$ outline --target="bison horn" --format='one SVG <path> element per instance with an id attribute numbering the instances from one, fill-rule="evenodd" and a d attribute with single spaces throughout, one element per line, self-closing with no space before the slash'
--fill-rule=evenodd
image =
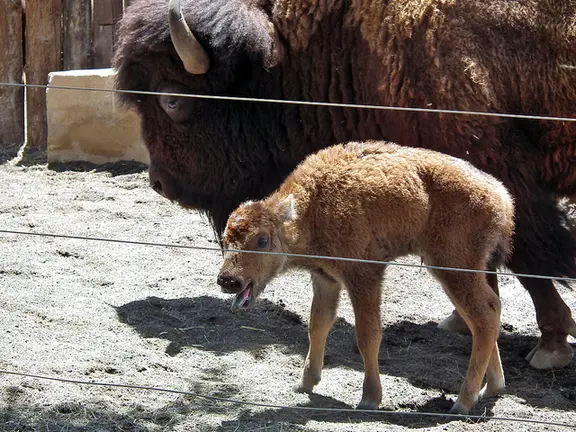
<path id="1" fill-rule="evenodd" d="M 169 26 L 172 42 L 176 51 L 183 63 L 186 70 L 192 74 L 204 74 L 208 71 L 210 63 L 209 58 L 206 52 L 194 35 L 186 22 L 181 10 L 180 0 L 170 0 L 168 14 Z"/>

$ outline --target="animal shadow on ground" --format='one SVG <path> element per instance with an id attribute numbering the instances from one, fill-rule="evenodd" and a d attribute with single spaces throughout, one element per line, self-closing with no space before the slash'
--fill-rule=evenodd
<path id="1" fill-rule="evenodd" d="M 170 341 L 166 351 L 169 355 L 177 356 L 183 347 L 192 346 L 197 349 L 211 351 L 217 355 L 240 350 L 251 352 L 257 360 L 262 349 L 269 345 L 280 347 L 286 354 L 297 354 L 305 358 L 308 346 L 306 324 L 300 316 L 286 309 L 282 303 L 277 304 L 262 299 L 249 311 L 233 314 L 229 310 L 230 302 L 210 296 L 201 296 L 196 298 L 164 299 L 154 297 L 128 303 L 115 309 L 120 321 L 134 327 L 144 338 L 162 338 Z M 381 374 L 405 379 L 413 386 L 427 390 L 438 391 L 439 395 L 422 404 L 407 404 L 392 409 L 445 413 L 453 403 L 445 397 L 446 393 L 457 394 L 467 367 L 471 346 L 471 336 L 454 334 L 438 329 L 436 323 L 415 324 L 406 320 L 383 326 L 383 339 L 379 357 Z M 576 366 L 573 361 L 567 368 L 551 372 L 532 369 L 523 358 L 537 342 L 536 337 L 515 333 L 510 325 L 503 326 L 513 331 L 503 330 L 499 342 L 507 384 L 506 392 L 522 399 L 532 406 L 549 407 L 560 410 L 572 410 L 576 399 Z M 338 319 L 329 336 L 326 349 L 325 368 L 343 367 L 363 372 L 362 360 L 355 343 L 354 327 L 342 319 Z M 349 421 L 357 415 L 344 414 L 295 412 L 291 414 L 287 410 L 278 414 L 298 423 L 298 419 L 316 419 L 328 421 Z M 326 407 L 351 407 L 333 399 L 312 394 L 309 406 Z M 490 414 L 494 399 L 480 402 L 471 414 Z M 405 418 L 394 416 L 402 425 L 421 425 L 429 420 L 423 417 Z M 358 421 L 367 421 L 366 414 L 357 414 Z M 251 418 L 250 421 L 263 421 L 265 417 Z M 437 418 L 430 418 L 430 424 L 439 422 Z"/>
<path id="2" fill-rule="evenodd" d="M 424 389 L 436 389 L 446 393 L 457 394 L 466 371 L 471 349 L 471 337 L 447 332 L 437 328 L 437 323 L 433 322 L 418 324 L 403 320 L 383 328 L 383 337 L 380 356 L 380 368 L 382 373 L 404 378 L 417 387 Z M 576 365 L 574 361 L 563 369 L 551 371 L 533 369 L 524 358 L 538 342 L 538 337 L 517 333 L 511 325 L 504 323 L 499 340 L 499 345 L 506 382 L 506 388 L 503 393 L 514 395 L 534 407 L 548 407 L 560 410 L 573 411 L 576 399 Z M 490 400 L 479 403 L 472 414 L 480 414 Z M 404 407 L 420 409 L 420 407 Z"/>
<path id="3" fill-rule="evenodd" d="M 218 354 L 240 350 L 257 352 L 265 345 L 281 345 L 287 348 L 287 352 L 305 355 L 307 350 L 307 328 L 301 317 L 279 305 L 266 300 L 261 300 L 249 311 L 233 314 L 230 310 L 230 302 L 210 296 L 201 296 L 194 298 L 164 299 L 153 297 L 132 302 L 116 308 L 116 312 L 121 322 L 131 325 L 145 338 L 159 338 L 171 341 L 166 351 L 169 355 L 177 355 L 183 346 L 190 346 Z"/>
<path id="4" fill-rule="evenodd" d="M 412 428 L 430 427 L 460 419 L 443 415 L 435 416 L 428 416 L 418 415 L 418 411 L 429 413 L 445 414 L 453 404 L 446 398 L 435 398 L 415 411 L 409 414 L 403 413 L 393 413 L 389 411 L 397 411 L 397 409 L 382 406 L 379 411 L 367 412 L 307 410 L 297 408 L 324 408 L 346 410 L 354 410 L 353 406 L 346 404 L 331 397 L 311 393 L 309 403 L 296 405 L 297 409 L 290 407 L 275 409 L 268 409 L 254 413 L 250 410 L 243 410 L 235 420 L 223 421 L 218 430 L 223 432 L 232 430 L 255 430 L 255 426 L 265 423 L 288 423 L 292 425 L 305 425 L 310 421 L 333 423 L 353 423 L 382 422 Z M 491 407 L 486 417 L 489 419 Z M 233 425 L 239 428 L 234 429 Z"/>
<path id="5" fill-rule="evenodd" d="M 98 164 L 82 161 L 73 161 L 75 162 L 57 163 L 51 163 L 48 165 L 49 169 L 58 172 L 74 171 L 75 172 L 94 172 L 99 173 L 106 172 L 115 177 L 116 176 L 139 173 L 148 170 L 148 166 L 146 164 L 134 161 L 128 161 L 110 162 L 102 164 Z"/>
<path id="6" fill-rule="evenodd" d="M 399 414 L 398 408 L 383 406 L 379 411 L 363 412 L 356 411 L 353 406 L 326 395 L 311 393 L 307 402 L 289 406 L 272 407 L 263 409 L 259 408 L 256 413 L 254 409 L 238 404 L 225 404 L 193 396 L 184 397 L 198 410 L 225 415 L 234 420 L 224 420 L 217 430 L 222 432 L 227 431 L 239 431 L 270 430 L 287 430 L 303 430 L 309 421 L 317 421 L 331 423 L 383 422 L 411 427 L 432 426 L 454 420 L 444 415 L 452 405 L 452 402 L 443 396 L 433 398 L 421 406 L 416 411 L 441 414 L 438 416 L 419 416 L 417 412 L 413 414 Z M 243 400 L 241 388 L 224 380 L 225 371 L 223 367 L 204 369 L 204 380 L 195 382 L 192 386 L 190 391 L 195 394 L 208 395 L 235 400 Z M 489 414 L 492 408 L 491 404 L 485 411 Z M 273 399 L 270 404 L 277 404 Z"/>

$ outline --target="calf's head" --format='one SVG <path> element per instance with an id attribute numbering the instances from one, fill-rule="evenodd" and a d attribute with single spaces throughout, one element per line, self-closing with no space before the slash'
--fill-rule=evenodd
<path id="1" fill-rule="evenodd" d="M 296 218 L 293 194 L 283 199 L 253 202 L 249 201 L 243 204 L 231 214 L 228 220 L 224 234 L 224 261 L 217 278 L 217 282 L 225 293 L 237 294 L 231 308 L 233 312 L 249 307 L 262 291 L 270 280 L 282 271 L 287 260 L 286 256 L 278 254 L 287 252 L 284 230 L 284 224 Z M 244 252 L 253 251 L 257 253 Z"/>

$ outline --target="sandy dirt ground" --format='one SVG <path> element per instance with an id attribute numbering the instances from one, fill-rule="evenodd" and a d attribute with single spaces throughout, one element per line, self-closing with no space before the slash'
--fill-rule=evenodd
<path id="1" fill-rule="evenodd" d="M 361 396 L 362 362 L 354 341 L 353 315 L 349 301 L 344 294 L 337 322 L 329 337 L 323 379 L 312 396 L 293 393 L 307 349 L 307 321 L 312 288 L 307 273 L 293 272 L 270 284 L 253 310 L 237 314 L 230 313 L 231 298 L 221 293 L 214 280 L 221 261 L 220 252 L 0 234 L 0 369 L 70 379 L 157 387 L 245 401 L 280 405 L 284 408 L 256 407 L 164 392 L 73 384 L 0 374 L 0 431 L 369 431 L 380 430 L 495 431 L 570 430 L 566 427 L 490 421 L 450 420 L 444 417 L 299 411 L 288 407 L 354 408 Z M 79 164 L 51 167 L 41 164 L 19 166 L 7 163 L 0 166 L 0 229 L 99 237 L 184 245 L 217 246 L 210 228 L 198 213 L 186 211 L 156 195 L 147 185 L 147 175 L 141 166 L 122 164 L 93 168 Z M 384 410 L 446 413 L 455 397 L 466 370 L 471 342 L 468 336 L 450 334 L 435 327 L 452 309 L 440 286 L 424 270 L 390 266 L 384 288 L 382 323 L 384 335 L 380 358 Z M 479 402 L 472 414 L 576 424 L 576 360 L 560 371 L 535 371 L 523 359 L 537 341 L 535 313 L 528 295 L 514 278 L 503 276 L 500 281 L 503 306 L 501 350 L 508 388 L 501 397 Z M 560 293 L 576 314 L 576 293 L 560 286 Z M 403 262 L 419 263 L 413 256 Z"/>

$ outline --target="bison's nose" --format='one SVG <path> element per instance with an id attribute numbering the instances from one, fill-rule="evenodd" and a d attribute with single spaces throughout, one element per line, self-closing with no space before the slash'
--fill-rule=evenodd
<path id="1" fill-rule="evenodd" d="M 217 283 L 221 286 L 223 291 L 227 293 L 237 293 L 241 291 L 242 285 L 242 281 L 238 278 L 234 276 L 220 274 L 217 279 Z"/>
<path id="2" fill-rule="evenodd" d="M 160 168 L 155 164 L 151 164 L 149 170 L 149 176 L 150 186 L 159 194 L 164 197 L 173 201 L 178 200 L 179 196 L 179 189 L 173 177 L 164 170 Z"/>

